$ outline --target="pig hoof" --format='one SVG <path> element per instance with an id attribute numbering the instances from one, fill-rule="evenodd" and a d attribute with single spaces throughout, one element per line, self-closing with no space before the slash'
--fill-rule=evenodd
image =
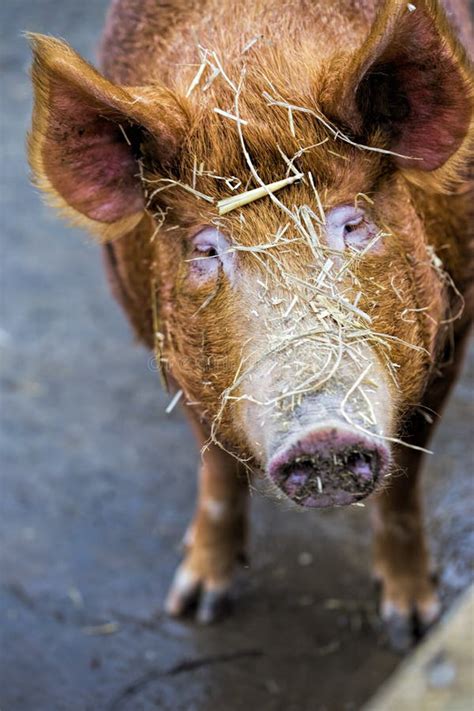
<path id="1" fill-rule="evenodd" d="M 228 594 L 228 590 L 208 590 L 204 589 L 200 596 L 199 603 L 197 608 L 196 617 L 197 622 L 204 625 L 216 622 L 227 616 L 230 611 L 230 598 Z"/>
<path id="2" fill-rule="evenodd" d="M 230 581 L 213 582 L 202 577 L 182 564 L 177 570 L 164 606 L 167 614 L 174 617 L 182 617 L 188 614 L 194 614 L 196 621 L 201 624 L 210 624 L 218 621 L 228 614 L 230 607 L 230 599 L 229 595 Z"/>
<path id="3" fill-rule="evenodd" d="M 394 611 L 393 613 L 388 616 L 383 617 L 384 629 L 387 638 L 387 642 L 389 646 L 393 651 L 401 653 L 408 651 L 413 646 L 416 641 L 414 620 L 412 616 L 406 616 Z"/>
<path id="4" fill-rule="evenodd" d="M 425 633 L 439 617 L 441 610 L 441 606 L 436 595 L 432 594 L 429 598 L 416 600 L 410 604 L 400 604 L 386 598 L 381 603 L 381 615 L 389 645 L 394 651 L 405 652 L 418 642 Z"/>

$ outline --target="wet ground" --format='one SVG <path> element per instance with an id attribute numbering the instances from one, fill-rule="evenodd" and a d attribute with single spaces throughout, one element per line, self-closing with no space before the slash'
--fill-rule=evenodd
<path id="1" fill-rule="evenodd" d="M 0 703 L 2 711 L 249 711 L 333 711 L 357 709 L 397 665 L 399 658 L 385 648 L 375 617 L 375 600 L 369 576 L 369 528 L 366 508 L 297 516 L 260 497 L 253 498 L 251 568 L 240 575 L 236 615 L 218 627 L 201 629 L 164 618 L 160 608 L 179 554 L 179 541 L 193 509 L 197 452 L 180 414 L 164 415 L 168 397 L 160 391 L 157 375 L 150 371 L 148 354 L 134 345 L 123 317 L 109 295 L 103 276 L 98 249 L 79 232 L 65 228 L 28 185 L 23 146 L 29 111 L 28 51 L 19 31 L 26 29 L 60 35 L 91 59 L 103 18 L 104 0 L 17 2 L 11 0 L 0 5 L 2 39 L 2 206 L 2 395 L 0 557 L 1 584 Z M 426 466 L 426 498 L 433 548 L 440 562 L 442 598 L 448 605 L 471 580 L 472 503 L 472 360 L 456 390 L 434 444 L 435 453 Z"/>

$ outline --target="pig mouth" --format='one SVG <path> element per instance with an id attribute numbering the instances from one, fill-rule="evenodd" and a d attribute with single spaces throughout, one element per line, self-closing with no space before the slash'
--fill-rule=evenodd
<path id="1" fill-rule="evenodd" d="M 388 465 L 389 455 L 387 448 L 382 444 L 353 432 L 332 428 L 328 430 L 316 430 L 279 451 L 271 460 L 268 467 L 268 474 L 273 483 L 290 499 L 298 506 L 312 508 L 323 508 L 348 505 L 360 501 L 373 492 L 381 481 Z"/>

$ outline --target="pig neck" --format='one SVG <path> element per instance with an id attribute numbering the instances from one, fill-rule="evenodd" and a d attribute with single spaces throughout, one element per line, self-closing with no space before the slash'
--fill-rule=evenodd
<path id="1" fill-rule="evenodd" d="M 178 0 L 157 8 L 156 0 L 118 0 L 112 4 L 105 28 L 101 51 L 101 62 L 104 72 L 113 80 L 123 84 L 142 85 L 158 80 L 175 89 L 188 86 L 196 69 L 197 45 L 217 52 L 227 65 L 235 67 L 244 62 L 266 65 L 275 52 L 289 58 L 307 47 L 315 64 L 338 50 L 348 52 L 358 47 L 372 23 L 379 3 L 374 0 L 364 0 L 355 3 L 351 0 L 334 0 L 330 3 L 296 0 L 275 2 L 271 0 L 245 0 L 239 3 L 216 0 L 190 3 Z M 248 52 L 242 53 L 243 48 L 255 38 L 259 38 Z M 303 77 L 294 76 L 293 82 L 304 81 Z"/>
<path id="2" fill-rule="evenodd" d="M 188 85 L 196 62 L 196 44 L 214 50 L 234 65 L 243 60 L 242 48 L 255 37 L 261 38 L 245 56 L 245 61 L 266 61 L 255 49 L 267 45 L 269 55 L 276 49 L 289 56 L 306 45 L 310 47 L 314 64 L 329 54 L 340 51 L 349 52 L 359 47 L 373 22 L 380 5 L 379 0 L 323 0 L 312 2 L 308 0 L 244 0 L 240 2 L 216 0 L 177 0 L 162 4 L 154 0 L 114 0 L 108 14 L 100 54 L 103 71 L 116 82 L 133 85 L 143 85 L 158 79 L 175 88 L 183 81 Z M 445 5 L 451 20 L 457 28 L 465 45 L 469 45 L 469 3 L 465 0 L 445 0 Z M 297 83 L 302 78 L 295 76 L 291 79 Z"/>

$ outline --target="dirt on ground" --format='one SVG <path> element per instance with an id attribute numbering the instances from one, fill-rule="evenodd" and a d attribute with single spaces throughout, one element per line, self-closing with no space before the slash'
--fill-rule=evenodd
<path id="1" fill-rule="evenodd" d="M 218 626 L 203 628 L 165 618 L 162 612 L 163 597 L 180 556 L 179 542 L 193 511 L 197 450 L 179 411 L 165 415 L 168 396 L 161 391 L 150 355 L 134 344 L 124 318 L 110 296 L 103 276 L 99 249 L 80 232 L 64 227 L 30 186 L 23 150 L 30 109 L 29 54 L 22 30 L 40 31 L 63 37 L 91 60 L 103 20 L 106 0 L 19 2 L 8 0 L 0 5 L 2 82 L 3 159 L 1 163 L 2 307 L 0 346 L 2 356 L 0 570 L 0 705 L 3 711 L 250 711 L 346 711 L 359 708 L 399 663 L 400 657 L 388 650 L 377 621 L 375 592 L 369 576 L 370 540 L 368 508 L 296 514 L 259 495 L 252 498 L 251 564 L 238 577 L 234 615 Z M 444 603 L 447 607 L 472 578 L 472 356 L 433 443 L 435 455 L 427 459 L 425 477 L 427 513 Z"/>

